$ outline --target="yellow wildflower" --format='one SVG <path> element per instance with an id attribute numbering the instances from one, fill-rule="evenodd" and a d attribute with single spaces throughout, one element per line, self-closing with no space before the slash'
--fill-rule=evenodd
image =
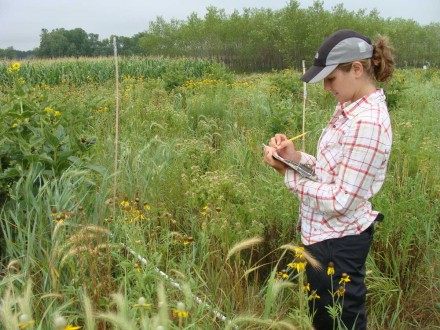
<path id="1" fill-rule="evenodd" d="M 319 298 L 321 297 L 317 294 L 316 290 L 313 290 L 312 294 L 309 296 L 309 300 L 321 299 Z"/>
<path id="2" fill-rule="evenodd" d="M 344 296 L 346 290 L 344 286 L 340 286 L 336 291 L 334 294 L 336 296 L 340 297 Z"/>
<path id="3" fill-rule="evenodd" d="M 146 299 L 144 297 L 140 297 L 138 300 L 138 303 L 133 305 L 133 307 L 151 308 L 151 304 L 146 303 Z"/>
<path id="4" fill-rule="evenodd" d="M 18 325 L 19 329 L 24 329 L 31 328 L 35 322 L 35 321 L 31 319 L 29 315 L 25 314 L 21 314 L 19 318 L 19 322 Z"/>
<path id="5" fill-rule="evenodd" d="M 303 256 L 304 247 L 300 246 L 302 247 L 296 247 L 295 250 L 295 257 L 301 259 L 305 256 Z"/>
<path id="6" fill-rule="evenodd" d="M 57 116 L 61 116 L 61 112 L 57 110 L 57 111 L 54 112 L 54 115 Z"/>
<path id="7" fill-rule="evenodd" d="M 295 268 L 296 269 L 298 273 L 304 270 L 305 270 L 307 263 L 307 262 L 303 261 L 305 262 L 293 262 L 288 264 L 288 267 L 293 268 Z"/>
<path id="8" fill-rule="evenodd" d="M 351 281 L 348 274 L 347 273 L 343 273 L 341 278 L 339 282 L 339 284 L 346 283 Z"/>
<path id="9" fill-rule="evenodd" d="M 130 201 L 129 203 L 128 198 L 125 198 L 124 201 L 123 200 L 120 204 L 121 209 L 125 210 L 129 209 L 130 205 Z"/>
<path id="10" fill-rule="evenodd" d="M 95 109 L 96 114 L 97 113 L 100 113 L 108 111 L 108 106 L 103 106 L 97 109 Z"/>
<path id="11" fill-rule="evenodd" d="M 297 263 L 299 264 L 297 267 L 297 271 L 299 272 L 305 270 L 307 263 L 308 262 L 301 262 Z"/>
<path id="12" fill-rule="evenodd" d="M 31 328 L 35 322 L 34 320 L 29 320 L 31 321 L 23 322 L 19 322 L 18 327 L 19 325 L 19 329 L 24 329 Z"/>
<path id="13" fill-rule="evenodd" d="M 183 244 L 184 246 L 185 244 L 185 246 L 193 243 L 194 242 L 194 238 L 190 236 L 185 236 L 182 238 Z"/>
<path id="14" fill-rule="evenodd" d="M 210 205 L 207 205 L 203 207 L 202 210 L 201 212 L 200 210 L 200 214 L 203 216 L 208 216 L 209 213 L 210 215 L 211 210 Z"/>
<path id="15" fill-rule="evenodd" d="M 47 106 L 44 108 L 44 112 L 45 110 L 48 114 L 54 111 L 53 110 L 51 107 Z"/>
<path id="16" fill-rule="evenodd" d="M 20 64 L 19 62 L 15 62 L 12 66 L 12 70 L 17 71 L 20 69 Z"/>
<path id="17" fill-rule="evenodd" d="M 310 288 L 310 283 L 306 282 L 303 287 L 304 287 L 304 290 L 308 291 L 309 293 L 311 289 Z"/>
<path id="18" fill-rule="evenodd" d="M 334 263 L 333 262 L 329 262 L 327 272 L 328 275 L 331 276 L 335 274 L 334 265 Z"/>
<path id="19" fill-rule="evenodd" d="M 178 309 L 173 309 L 173 316 L 179 318 L 187 318 L 188 316 L 188 312 L 184 311 L 176 310 Z"/>
<path id="20" fill-rule="evenodd" d="M 276 272 L 276 278 L 279 279 L 287 279 L 289 276 L 287 272 L 285 271 L 287 270 L 281 270 L 283 271 Z"/>
<path id="21" fill-rule="evenodd" d="M 182 318 L 187 318 L 188 316 L 188 312 L 185 311 L 185 304 L 181 302 L 180 301 L 177 305 L 177 308 L 172 310 L 173 314 L 173 317 Z"/>
<path id="22" fill-rule="evenodd" d="M 57 316 L 54 321 L 54 328 L 57 330 L 77 330 L 82 328 L 79 326 L 68 325 L 66 319 L 62 316 Z"/>

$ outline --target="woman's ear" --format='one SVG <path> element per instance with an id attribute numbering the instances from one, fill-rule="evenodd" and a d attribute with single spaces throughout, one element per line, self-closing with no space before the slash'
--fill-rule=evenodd
<path id="1" fill-rule="evenodd" d="M 352 70 L 355 75 L 355 77 L 361 77 L 364 71 L 364 68 L 361 62 L 357 61 L 354 61 L 352 64 Z"/>

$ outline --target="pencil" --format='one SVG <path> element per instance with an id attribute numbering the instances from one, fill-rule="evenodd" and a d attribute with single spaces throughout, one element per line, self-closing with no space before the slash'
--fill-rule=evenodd
<path id="1" fill-rule="evenodd" d="M 306 132 L 296 136 L 289 139 L 289 141 L 293 141 L 302 137 L 309 133 L 309 131 Z M 280 145 L 275 146 L 277 147 Z"/>
<path id="2" fill-rule="evenodd" d="M 304 133 L 303 133 L 294 137 L 289 139 L 291 141 L 293 141 L 304 136 L 309 133 L 309 131 Z"/>

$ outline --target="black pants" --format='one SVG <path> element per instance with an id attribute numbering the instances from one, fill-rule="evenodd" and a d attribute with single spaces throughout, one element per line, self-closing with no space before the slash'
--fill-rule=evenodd
<path id="1" fill-rule="evenodd" d="M 372 226 L 360 234 L 335 239 L 331 239 L 310 245 L 305 247 L 308 252 L 322 264 L 323 269 L 319 270 L 313 269 L 310 265 L 306 267 L 307 280 L 310 284 L 311 291 L 315 290 L 320 298 L 309 301 L 309 311 L 314 314 L 313 324 L 316 330 L 328 330 L 333 329 L 334 321 L 325 306 L 329 305 L 332 306 L 334 301 L 338 300 L 338 295 L 334 293 L 340 286 L 339 282 L 343 273 L 349 274 L 350 282 L 345 283 L 345 290 L 343 297 L 339 297 L 339 302 L 343 301 L 342 316 L 339 317 L 343 324 L 342 329 L 348 329 L 365 330 L 367 325 L 366 310 L 366 287 L 364 282 L 365 278 L 365 264 L 374 233 L 374 224 Z M 333 262 L 335 274 L 331 276 L 327 274 L 329 262 Z M 339 329 L 337 319 L 335 329 Z"/>

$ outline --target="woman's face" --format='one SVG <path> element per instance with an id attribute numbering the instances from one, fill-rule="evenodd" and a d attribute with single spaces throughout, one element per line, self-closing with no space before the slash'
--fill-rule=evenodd
<path id="1" fill-rule="evenodd" d="M 355 101 L 355 81 L 351 74 L 351 70 L 347 72 L 337 69 L 324 79 L 324 90 L 331 92 L 338 102 L 344 103 L 348 101 Z"/>

